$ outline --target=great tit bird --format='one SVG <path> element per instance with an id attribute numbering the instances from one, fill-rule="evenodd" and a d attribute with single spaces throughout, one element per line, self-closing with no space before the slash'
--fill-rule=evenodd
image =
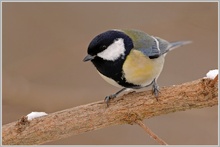
<path id="1" fill-rule="evenodd" d="M 152 91 L 156 98 L 158 97 L 159 87 L 157 83 L 157 79 L 162 71 L 166 54 L 173 49 L 190 43 L 192 41 L 187 41 L 169 42 L 161 38 L 149 35 L 147 33 L 137 30 L 120 30 L 112 29 L 114 30 L 109 30 L 98 35 L 90 42 L 87 52 L 88 54 L 83 61 L 90 61 L 93 63 L 101 77 L 109 83 L 117 87 L 121 87 L 122 89 L 114 94 L 105 97 L 105 101 L 108 107 L 109 100 L 115 98 L 118 94 L 127 89 L 138 89 L 152 85 Z"/>

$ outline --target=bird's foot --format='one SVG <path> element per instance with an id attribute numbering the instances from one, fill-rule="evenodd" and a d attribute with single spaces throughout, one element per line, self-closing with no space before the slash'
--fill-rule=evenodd
<path id="1" fill-rule="evenodd" d="M 158 97 L 160 92 L 159 90 L 159 86 L 157 85 L 156 81 L 154 81 L 152 87 L 152 94 L 154 94 L 157 101 L 158 101 Z"/>
<path id="2" fill-rule="evenodd" d="M 117 92 L 116 93 L 105 97 L 104 102 L 106 102 L 108 108 L 109 104 L 110 99 L 114 99 L 117 95 L 127 89 L 128 88 L 123 88 Z"/>
<path id="3" fill-rule="evenodd" d="M 106 96 L 104 100 L 104 101 L 107 105 L 108 108 L 109 104 L 110 99 L 114 99 L 117 95 L 118 94 L 111 94 L 113 95 Z"/>

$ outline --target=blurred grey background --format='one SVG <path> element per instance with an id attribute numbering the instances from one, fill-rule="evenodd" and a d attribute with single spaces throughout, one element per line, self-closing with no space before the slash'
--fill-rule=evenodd
<path id="1" fill-rule="evenodd" d="M 192 44 L 177 49 L 171 52 L 166 56 L 166 60 L 163 71 L 158 81 L 160 87 L 180 84 L 186 82 L 195 80 L 204 77 L 209 70 L 218 68 L 218 2 L 154 2 L 117 2 L 113 3 L 101 2 L 86 3 L 66 2 L 61 3 L 49 2 L 21 2 L 3 2 L 3 18 L 2 22 L 3 28 L 3 46 L 2 50 L 3 56 L 3 79 L 2 83 L 3 89 L 2 103 L 3 102 L 2 113 L 3 125 L 17 120 L 22 116 L 34 111 L 43 111 L 50 113 L 77 106 L 97 101 L 103 100 L 105 96 L 114 93 L 119 89 L 108 84 L 99 76 L 91 63 L 85 63 L 81 61 L 87 53 L 87 47 L 90 42 L 97 34 L 110 29 L 130 28 L 142 30 L 149 34 L 163 38 L 169 41 L 186 40 L 193 40 Z M 218 107 L 216 106 L 211 108 L 195 109 L 155 117 L 144 121 L 154 132 L 169 144 L 181 144 L 214 145 L 218 144 Z M 154 140 L 149 137 L 141 128 L 136 125 L 124 125 L 120 126 L 115 126 L 87 133 L 48 143 L 46 144 L 70 144 L 113 145 L 117 144 L 132 145 L 157 144 Z M 142 90 L 152 89 L 150 87 Z"/>

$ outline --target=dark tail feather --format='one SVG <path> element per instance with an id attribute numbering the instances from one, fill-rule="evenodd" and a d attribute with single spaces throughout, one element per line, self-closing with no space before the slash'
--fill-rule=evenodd
<path id="1" fill-rule="evenodd" d="M 192 43 L 192 41 L 178 41 L 176 42 L 171 42 L 169 48 L 168 46 L 169 50 L 168 48 L 169 51 L 181 46 L 186 45 Z"/>

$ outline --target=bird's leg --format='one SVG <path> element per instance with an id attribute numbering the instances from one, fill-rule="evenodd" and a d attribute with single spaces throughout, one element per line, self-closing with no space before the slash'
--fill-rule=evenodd
<path id="1" fill-rule="evenodd" d="M 159 90 L 159 86 L 158 86 L 155 78 L 152 83 L 153 84 L 152 87 L 152 92 L 155 96 L 157 101 L 158 101 Z"/>
<path id="2" fill-rule="evenodd" d="M 108 108 L 109 105 L 110 98 L 111 99 L 112 99 L 116 97 L 116 96 L 128 88 L 124 88 L 120 90 L 114 94 L 110 95 L 105 97 L 104 101 L 106 102 Z"/>

